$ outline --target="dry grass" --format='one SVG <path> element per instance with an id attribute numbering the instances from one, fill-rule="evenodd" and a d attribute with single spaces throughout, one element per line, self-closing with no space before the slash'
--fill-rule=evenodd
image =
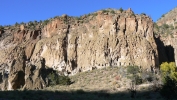
<path id="1" fill-rule="evenodd" d="M 131 80 L 126 78 L 125 76 L 126 72 L 122 73 L 120 71 L 120 67 L 107 67 L 109 68 L 98 69 L 86 72 L 82 72 L 70 77 L 71 79 L 74 83 L 68 86 L 59 86 L 59 85 L 51 87 L 46 88 L 46 90 L 53 91 L 51 90 L 68 91 L 76 91 L 81 90 L 87 92 L 101 91 L 105 91 L 108 93 L 120 93 L 124 92 L 130 94 L 130 92 L 129 92 Z M 154 99 L 154 100 L 158 99 L 159 100 L 163 99 L 159 93 L 158 92 L 154 92 L 152 86 L 154 84 L 150 83 L 148 84 L 144 84 L 137 86 L 137 90 L 139 94 L 137 97 L 140 98 L 152 100 Z M 125 99 L 127 99 L 131 96 L 126 96 L 128 95 L 122 97 Z M 147 93 L 147 95 L 142 93 Z"/>
<path id="2" fill-rule="evenodd" d="M 91 71 L 79 73 L 74 76 L 69 77 L 71 78 L 71 79 L 74 83 L 68 86 L 60 86 L 58 85 L 46 88 L 47 89 L 39 90 L 28 90 L 8 91 L 0 91 L 0 100 L 80 100 L 130 100 L 164 100 L 158 92 L 153 91 L 151 84 L 143 84 L 139 86 L 137 86 L 137 94 L 135 98 L 131 98 L 131 94 L 129 90 L 130 86 L 130 80 L 125 77 L 123 77 L 126 73 L 120 71 L 123 70 L 117 67 L 108 67 L 110 68 L 98 69 Z"/>

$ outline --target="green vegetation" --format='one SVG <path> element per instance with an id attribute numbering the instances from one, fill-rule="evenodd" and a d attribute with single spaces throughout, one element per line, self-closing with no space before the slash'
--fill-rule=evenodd
<path id="1" fill-rule="evenodd" d="M 155 29 L 158 31 L 159 31 L 159 26 L 155 23 L 153 24 Z"/>
<path id="2" fill-rule="evenodd" d="M 18 26 L 20 24 L 17 22 L 16 21 L 15 26 Z"/>
<path id="3" fill-rule="evenodd" d="M 59 16 L 55 16 L 54 19 L 59 18 Z"/>
<path id="4" fill-rule="evenodd" d="M 130 74 L 134 74 L 139 73 L 140 70 L 138 66 L 127 66 L 127 73 Z"/>
<path id="5" fill-rule="evenodd" d="M 177 98 L 177 74 L 175 62 L 171 62 L 169 63 L 165 62 L 160 65 L 160 69 L 162 73 L 163 86 L 162 87 L 161 91 L 160 91 L 162 95 L 166 97 L 168 99 L 172 99 Z"/>
<path id="6" fill-rule="evenodd" d="M 172 79 L 177 81 L 177 75 L 175 62 L 171 62 L 169 63 L 165 62 L 160 65 L 160 70 L 161 70 L 164 83 L 166 83 L 165 80 L 166 76 L 167 76 Z"/>
<path id="7" fill-rule="evenodd" d="M 141 13 L 141 15 L 147 15 L 145 13 Z"/>
<path id="8" fill-rule="evenodd" d="M 119 10 L 122 14 L 123 10 L 121 7 Z"/>
<path id="9" fill-rule="evenodd" d="M 0 30 L 3 30 L 4 28 L 1 24 L 0 26 Z"/>
<path id="10" fill-rule="evenodd" d="M 173 25 L 169 25 L 170 30 L 173 30 L 174 29 Z"/>
<path id="11" fill-rule="evenodd" d="M 127 66 L 127 72 L 128 76 L 129 74 L 131 75 L 127 77 L 130 78 L 132 81 L 133 82 L 137 85 L 142 84 L 143 81 L 139 73 L 140 73 L 140 68 L 137 66 Z"/>
<path id="12" fill-rule="evenodd" d="M 76 20 L 81 20 L 81 17 L 76 17 L 75 16 Z"/>
<path id="13" fill-rule="evenodd" d="M 26 23 L 23 22 L 20 23 L 21 25 Z"/>
<path id="14" fill-rule="evenodd" d="M 131 17 L 135 17 L 135 14 L 133 13 L 132 12 Z"/>
<path id="15" fill-rule="evenodd" d="M 47 25 L 49 22 L 49 20 L 44 20 L 43 22 L 43 26 Z"/>
<path id="16" fill-rule="evenodd" d="M 94 16 L 95 16 L 99 15 L 96 13 L 91 14 Z"/>
<path id="17" fill-rule="evenodd" d="M 164 14 L 160 17 L 164 17 L 166 15 Z"/>
<path id="18" fill-rule="evenodd" d="M 169 28 L 169 25 L 168 24 L 164 24 L 163 23 L 162 28 L 167 29 Z"/>
<path id="19" fill-rule="evenodd" d="M 115 11 L 113 10 L 110 11 L 111 14 L 115 14 Z"/>
<path id="20" fill-rule="evenodd" d="M 54 85 L 70 85 L 71 83 L 71 81 L 69 77 L 65 76 L 61 76 L 56 73 L 57 72 L 53 72 L 49 74 L 48 77 L 49 81 L 49 85 L 53 86 Z"/>
<path id="21" fill-rule="evenodd" d="M 110 11 L 108 10 L 104 10 L 106 9 L 102 10 L 102 13 L 106 13 Z"/>

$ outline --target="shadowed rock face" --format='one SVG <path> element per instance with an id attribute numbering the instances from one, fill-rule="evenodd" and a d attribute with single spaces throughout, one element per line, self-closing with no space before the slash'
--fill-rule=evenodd
<path id="1" fill-rule="evenodd" d="M 154 68 L 159 66 L 158 59 L 157 47 L 153 37 L 153 24 L 152 19 L 145 15 L 134 15 L 130 8 L 126 11 L 121 12 L 115 10 L 113 14 L 108 10 L 107 12 L 99 11 L 89 15 L 85 15 L 78 19 L 79 18 L 70 17 L 66 15 L 56 18 L 52 19 L 44 28 L 34 30 L 26 29 L 22 26 L 17 30 L 5 30 L 1 37 L 0 46 L 1 53 L 0 54 L 1 59 L 0 61 L 0 65 L 7 64 L 6 68 L 1 66 L 2 71 L 7 72 L 8 76 L 7 80 L 9 84 L 6 86 L 2 84 L 2 87 L 8 87 L 8 89 L 16 89 L 22 86 L 23 87 L 29 89 L 38 89 L 43 88 L 47 86 L 46 75 L 44 75 L 44 72 L 50 73 L 47 67 L 61 72 L 67 75 L 73 75 L 78 72 L 91 70 L 97 68 L 103 68 L 109 66 L 119 66 L 136 65 L 140 66 L 145 69 Z M 3 77 L 4 83 L 6 79 Z M 4 76 L 4 73 L 1 74 Z"/>

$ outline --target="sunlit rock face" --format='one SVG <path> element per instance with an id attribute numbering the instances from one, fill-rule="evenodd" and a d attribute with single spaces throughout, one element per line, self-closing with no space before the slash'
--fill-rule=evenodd
<path id="1" fill-rule="evenodd" d="M 102 68 L 108 66 L 119 66 L 136 65 L 141 66 L 144 68 L 148 68 L 158 66 L 158 59 L 157 48 L 153 36 L 153 24 L 152 19 L 147 16 L 143 15 L 134 15 L 130 8 L 129 10 L 125 11 L 121 13 L 117 10 L 116 14 L 111 14 L 110 12 L 104 13 L 100 11 L 96 13 L 96 16 L 92 15 L 85 15 L 79 20 L 72 21 L 75 20 L 69 16 L 65 16 L 59 19 L 54 20 L 46 26 L 44 27 L 42 35 L 47 38 L 42 39 L 37 43 L 32 56 L 31 59 L 33 62 L 41 56 L 46 59 L 46 66 L 51 67 L 59 71 L 67 72 L 65 74 L 74 74 L 80 71 L 86 71 L 91 70 L 95 68 Z M 65 19 L 69 24 L 65 24 L 62 20 Z"/>
<path id="2" fill-rule="evenodd" d="M 145 15 L 135 15 L 131 9 L 121 12 L 118 10 L 113 10 L 109 9 L 105 11 L 99 11 L 91 14 L 85 15 L 79 18 L 72 17 L 65 15 L 55 18 L 51 19 L 49 23 L 43 27 L 38 28 L 33 29 L 35 30 L 28 29 L 22 26 L 15 30 L 5 30 L 2 35 L 0 40 L 1 60 L 0 62 L 2 71 L 1 74 L 2 78 L 2 88 L 15 89 L 22 87 L 28 89 L 40 89 L 48 86 L 45 74 L 50 72 L 49 68 L 52 68 L 52 70 L 56 70 L 66 75 L 73 75 L 80 72 L 91 70 L 97 68 L 103 68 L 109 66 L 115 67 L 116 66 L 138 65 L 145 69 L 155 68 L 159 65 L 158 58 L 157 47 L 153 37 L 153 23 L 152 19 Z M 4 78 L 5 74 L 3 73 L 6 72 L 8 77 Z M 3 83 L 8 82 L 7 86 Z M 39 25 L 43 26 L 40 22 Z"/>

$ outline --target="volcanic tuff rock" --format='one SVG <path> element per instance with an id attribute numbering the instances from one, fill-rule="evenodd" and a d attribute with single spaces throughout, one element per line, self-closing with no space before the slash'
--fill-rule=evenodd
<path id="1" fill-rule="evenodd" d="M 157 47 L 155 41 L 153 37 L 153 22 L 151 18 L 143 14 L 141 15 L 135 15 L 131 9 L 122 12 L 118 10 L 107 9 L 107 10 L 98 11 L 91 14 L 85 15 L 78 18 L 65 15 L 51 19 L 48 24 L 44 26 L 43 24 L 39 23 L 38 25 L 39 27 L 32 30 L 27 28 L 22 25 L 21 27 L 13 29 L 5 29 L 0 39 L 0 48 L 1 52 L 0 55 L 1 59 L 0 63 L 1 65 L 1 69 L 2 89 L 8 88 L 9 89 L 16 89 L 21 87 L 29 89 L 39 89 L 47 86 L 46 73 L 50 72 L 49 68 L 50 68 L 66 75 L 73 75 L 78 72 L 91 70 L 97 68 L 101 68 L 109 66 L 119 66 L 136 65 L 140 66 L 145 69 L 154 68 L 158 66 L 158 58 Z M 9 84 L 3 85 L 6 81 Z M 5 77 L 6 73 L 8 77 Z"/>
<path id="2" fill-rule="evenodd" d="M 177 44 L 176 46 L 177 38 L 177 7 L 171 10 L 167 13 L 163 15 L 162 16 L 156 23 L 158 26 L 154 28 L 156 33 L 158 33 L 158 38 L 157 36 L 156 41 L 158 41 L 157 45 L 159 49 L 158 48 L 159 56 L 160 59 L 159 60 L 160 64 L 162 62 L 168 61 L 169 62 L 176 62 L 176 66 L 177 64 Z"/>
<path id="3" fill-rule="evenodd" d="M 157 22 L 158 25 L 160 26 L 164 24 L 169 24 L 167 25 L 173 24 L 171 25 L 177 26 L 177 24 L 174 22 L 177 22 L 177 7 L 173 9 L 167 13 L 162 15 L 162 16 Z"/>

